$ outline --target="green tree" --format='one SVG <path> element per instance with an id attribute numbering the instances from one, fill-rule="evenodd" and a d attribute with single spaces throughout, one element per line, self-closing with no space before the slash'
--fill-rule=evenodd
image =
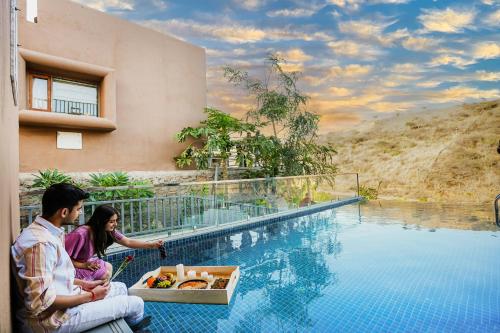
<path id="1" fill-rule="evenodd" d="M 337 171 L 332 161 L 332 157 L 336 152 L 330 144 L 325 145 L 317 143 L 319 116 L 306 110 L 308 98 L 298 89 L 297 84 L 300 72 L 285 72 L 282 66 L 286 60 L 271 54 L 267 59 L 267 68 L 265 79 L 261 80 L 250 77 L 248 73 L 228 66 L 224 67 L 224 74 L 228 81 L 247 90 L 249 94 L 255 98 L 256 104 L 255 108 L 247 113 L 247 120 L 258 128 L 270 126 L 272 130 L 272 135 L 268 136 L 256 131 L 253 135 L 245 137 L 239 144 L 240 155 L 253 156 L 253 165 L 258 166 L 262 173 L 267 176 L 317 174 L 333 174 Z"/>
<path id="2" fill-rule="evenodd" d="M 183 128 L 176 136 L 178 142 L 184 142 L 189 139 L 191 140 L 190 144 L 179 156 L 175 157 L 176 164 L 180 167 L 190 166 L 194 163 L 198 169 L 208 169 L 208 158 L 219 158 L 221 162 L 223 179 L 227 177 L 227 161 L 231 154 L 231 150 L 237 146 L 237 141 L 235 137 L 240 137 L 244 133 L 252 133 L 255 129 L 255 125 L 244 122 L 221 111 L 213 108 L 205 108 L 207 119 L 200 122 L 200 126 L 194 128 L 190 127 Z"/>

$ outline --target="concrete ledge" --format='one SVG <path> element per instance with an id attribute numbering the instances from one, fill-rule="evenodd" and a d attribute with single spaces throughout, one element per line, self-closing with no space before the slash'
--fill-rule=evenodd
<path id="1" fill-rule="evenodd" d="M 132 333 L 132 331 L 128 325 L 123 318 L 118 319 L 99 326 L 90 330 L 84 331 L 87 333 Z"/>
<path id="2" fill-rule="evenodd" d="M 68 128 L 73 129 L 84 129 L 100 131 L 114 131 L 117 127 L 116 123 L 106 118 L 77 115 L 62 114 L 53 112 L 36 111 L 28 110 L 19 110 L 19 123 L 22 125 L 26 125 L 48 127 Z"/>

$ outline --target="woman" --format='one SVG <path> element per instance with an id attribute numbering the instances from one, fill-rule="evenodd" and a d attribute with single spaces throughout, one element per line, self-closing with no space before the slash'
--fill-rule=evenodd
<path id="1" fill-rule="evenodd" d="M 112 269 L 112 265 L 102 259 L 107 248 L 116 241 L 118 244 L 132 248 L 160 248 L 163 244 L 162 240 L 152 242 L 148 242 L 132 239 L 126 237 L 115 229 L 119 220 L 119 212 L 113 207 L 106 205 L 101 205 L 96 208 L 88 223 L 79 227 L 67 235 L 65 241 L 65 246 L 76 270 L 76 278 L 86 280 L 102 280 L 111 278 Z"/>

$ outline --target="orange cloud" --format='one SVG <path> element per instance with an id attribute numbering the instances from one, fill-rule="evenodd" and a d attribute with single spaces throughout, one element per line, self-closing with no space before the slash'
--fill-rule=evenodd
<path id="1" fill-rule="evenodd" d="M 476 12 L 472 10 L 465 10 L 461 11 L 456 9 L 447 8 L 443 10 L 439 10 L 423 9 L 424 14 L 420 15 L 418 18 L 421 22 L 425 30 L 429 32 L 457 33 L 462 32 L 466 28 L 472 27 L 476 14 Z"/>

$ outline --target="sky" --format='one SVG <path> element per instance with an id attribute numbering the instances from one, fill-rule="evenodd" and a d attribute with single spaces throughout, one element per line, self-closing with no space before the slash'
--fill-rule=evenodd
<path id="1" fill-rule="evenodd" d="M 248 71 L 251 76 L 263 79 L 265 74 L 265 58 L 269 53 L 277 54 L 286 59 L 285 70 L 301 72 L 298 86 L 310 99 L 306 109 L 321 115 L 320 129 L 322 133 L 352 128 L 364 120 L 377 119 L 404 112 L 417 112 L 424 109 L 438 109 L 460 104 L 500 98 L 500 0 L 294 0 L 72 0 L 82 4 L 173 36 L 206 49 L 207 61 L 207 105 L 241 117 L 256 104 L 243 90 L 229 84 L 223 76 L 222 67 L 226 65 Z"/>

